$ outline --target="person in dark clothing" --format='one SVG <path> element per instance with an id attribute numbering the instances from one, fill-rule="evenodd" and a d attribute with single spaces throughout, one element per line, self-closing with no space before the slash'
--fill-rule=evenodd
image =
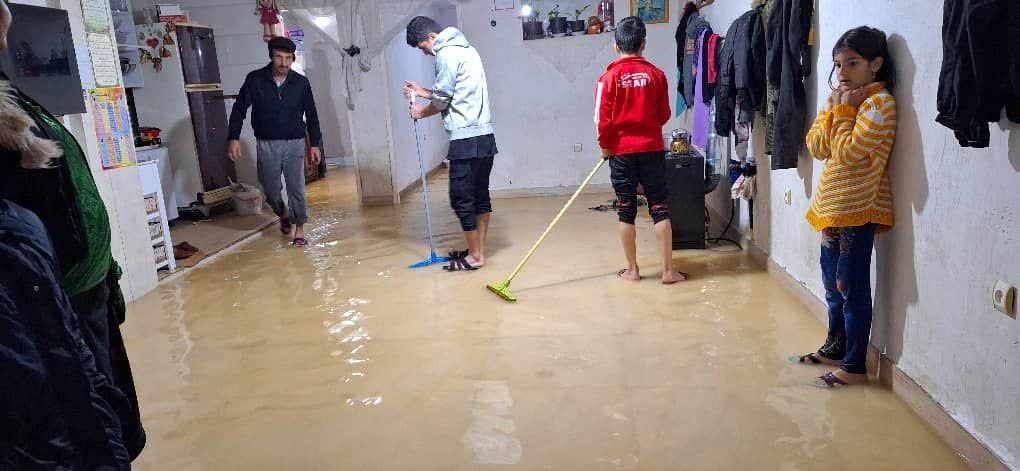
<path id="1" fill-rule="evenodd" d="M 772 149 L 772 169 L 796 168 L 807 130 L 806 113 L 807 101 L 804 79 L 811 75 L 812 68 L 810 47 L 808 43 L 813 13 L 813 0 L 771 0 L 775 5 L 768 24 L 767 80 L 778 92 L 775 110 Z"/>
<path id="2" fill-rule="evenodd" d="M 130 365 L 120 332 L 120 326 L 126 319 L 126 308 L 119 284 L 121 272 L 112 255 L 109 217 L 92 175 L 85 153 L 71 134 L 59 121 L 33 100 L 8 83 L 0 73 L 0 199 L 6 199 L 34 213 L 42 222 L 50 236 L 59 266 L 59 283 L 74 309 L 86 344 L 100 373 L 125 395 L 127 400 L 114 405 L 125 446 L 130 458 L 136 458 L 144 447 L 146 439 L 140 416 Z M 5 1 L 0 3 L 0 51 L 7 46 L 6 36 L 12 18 Z"/>
<path id="3" fill-rule="evenodd" d="M 0 199 L 0 266 L 5 267 L 0 273 L 0 377 L 4 378 L 5 385 L 0 391 L 0 469 L 16 469 L 123 470 L 130 469 L 131 456 L 126 446 L 117 410 L 128 407 L 128 399 L 97 367 L 96 361 L 79 328 L 78 316 L 60 284 L 61 276 L 54 248 L 41 221 L 34 213 L 7 200 Z"/>
<path id="4" fill-rule="evenodd" d="M 274 37 L 268 45 L 271 64 L 248 74 L 240 90 L 229 119 L 228 157 L 235 162 L 241 156 L 240 135 L 248 108 L 252 106 L 252 125 L 257 141 L 257 159 L 259 179 L 269 204 L 280 219 L 281 232 L 290 234 L 292 223 L 295 227 L 293 245 L 305 247 L 304 225 L 307 221 L 307 208 L 305 200 L 305 175 L 304 171 L 306 130 L 310 141 L 310 157 L 317 166 L 321 160 L 321 148 L 322 136 L 311 86 L 307 78 L 290 69 L 295 59 L 296 45 L 288 38 Z M 281 172 L 286 182 L 288 201 L 284 202 L 281 193 Z"/>
<path id="5" fill-rule="evenodd" d="M 990 138 L 988 123 L 999 121 L 1004 106 L 1009 120 L 1020 123 L 1020 2 L 1013 0 L 976 1 L 972 0 L 947 0 L 943 9 L 944 20 L 942 33 L 944 51 L 938 90 L 938 114 L 936 121 L 953 130 L 962 147 L 988 148 Z"/>

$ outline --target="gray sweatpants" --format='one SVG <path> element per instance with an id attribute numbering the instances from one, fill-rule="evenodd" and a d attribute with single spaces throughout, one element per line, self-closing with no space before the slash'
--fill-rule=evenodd
<path id="1" fill-rule="evenodd" d="M 292 224 L 299 225 L 305 224 L 307 220 L 307 213 L 305 197 L 305 177 L 304 170 L 305 148 L 303 139 L 294 140 L 257 140 L 257 161 L 259 181 L 263 188 L 267 201 L 277 216 L 286 215 L 288 205 L 290 209 L 289 217 Z M 283 200 L 282 193 L 281 172 L 286 182 L 288 204 Z"/>

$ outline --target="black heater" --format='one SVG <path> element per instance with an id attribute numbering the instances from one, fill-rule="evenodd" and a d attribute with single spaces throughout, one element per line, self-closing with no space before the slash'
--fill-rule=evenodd
<path id="1" fill-rule="evenodd" d="M 705 158 L 694 151 L 681 154 L 667 153 L 665 161 L 666 166 L 665 173 L 669 195 L 670 218 L 672 227 L 674 250 L 689 249 L 706 249 L 705 218 L 705 195 L 706 191 L 705 170 Z"/>

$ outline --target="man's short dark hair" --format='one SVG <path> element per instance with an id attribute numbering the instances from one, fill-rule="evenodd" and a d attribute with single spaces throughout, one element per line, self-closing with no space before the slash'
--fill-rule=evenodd
<path id="1" fill-rule="evenodd" d="M 294 54 L 296 50 L 296 46 L 294 42 L 287 38 L 278 36 L 271 39 L 268 43 L 268 50 L 271 59 L 274 50 L 286 53 Z"/>
<path id="2" fill-rule="evenodd" d="M 638 17 L 632 16 L 623 19 L 616 25 L 615 39 L 618 49 L 622 52 L 628 54 L 635 54 L 640 51 L 642 44 L 646 37 L 646 27 L 644 22 Z"/>
<path id="3" fill-rule="evenodd" d="M 439 34 L 442 30 L 437 22 L 430 17 L 422 16 L 417 16 L 410 21 L 406 29 L 406 41 L 409 46 L 417 48 L 420 43 L 426 41 L 430 33 L 434 33 Z"/>

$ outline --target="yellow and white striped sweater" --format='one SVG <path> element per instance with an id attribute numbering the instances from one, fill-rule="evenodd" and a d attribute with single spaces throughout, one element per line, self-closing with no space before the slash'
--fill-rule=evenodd
<path id="1" fill-rule="evenodd" d="M 820 183 L 812 198 L 812 204 L 806 216 L 816 231 L 832 227 L 851 227 L 874 223 L 879 231 L 889 230 L 894 224 L 892 194 L 887 169 L 887 163 L 895 140 L 896 130 L 896 101 L 881 81 L 867 86 L 869 96 L 858 109 L 846 104 L 832 105 L 830 97 L 829 108 L 820 112 L 806 138 L 808 150 L 817 159 L 826 161 Z"/>

